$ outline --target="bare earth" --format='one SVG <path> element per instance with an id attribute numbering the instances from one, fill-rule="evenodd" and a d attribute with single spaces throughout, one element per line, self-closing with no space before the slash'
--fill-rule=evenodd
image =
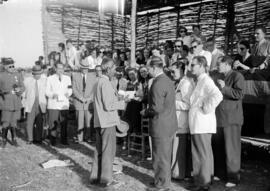
<path id="1" fill-rule="evenodd" d="M 20 147 L 16 148 L 8 144 L 5 149 L 0 149 L 0 191 L 93 191 L 104 190 L 89 184 L 89 176 L 91 169 L 91 165 L 93 153 L 93 146 L 87 143 L 84 143 L 79 145 L 71 143 L 67 148 L 60 145 L 56 147 L 51 147 L 46 144 L 40 145 L 27 145 L 23 139 L 17 139 Z M 139 155 L 135 155 L 131 157 L 127 157 L 125 152 L 122 151 L 117 154 L 118 159 L 123 163 L 123 172 L 119 174 L 115 174 L 114 178 L 122 183 L 115 190 L 123 191 L 144 191 L 152 180 L 153 174 L 151 167 L 151 162 L 145 161 L 140 161 Z M 270 163 L 267 163 L 258 162 L 254 161 L 244 161 L 242 167 L 242 178 L 241 185 L 231 190 L 252 191 L 267 191 L 270 184 Z M 58 167 L 47 169 L 43 169 L 40 164 L 50 159 L 70 160 L 75 165 L 68 167 Z M 190 184 L 186 182 L 173 182 L 173 190 L 181 191 L 185 191 L 185 189 Z M 224 186 L 224 182 L 214 182 L 213 186 L 211 190 L 216 191 L 222 191 L 227 189 Z"/>

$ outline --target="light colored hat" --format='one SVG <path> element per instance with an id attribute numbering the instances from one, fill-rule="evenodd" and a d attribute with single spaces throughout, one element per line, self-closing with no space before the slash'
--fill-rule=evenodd
<path id="1" fill-rule="evenodd" d="M 122 120 L 120 120 L 120 124 L 118 126 L 117 124 L 116 132 L 116 136 L 119 137 L 123 137 L 127 136 L 127 131 L 129 130 L 129 126 L 128 123 Z"/>
<path id="2" fill-rule="evenodd" d="M 41 75 L 43 73 L 42 69 L 40 65 L 36 65 L 32 67 L 32 74 L 35 75 Z"/>
<path id="3" fill-rule="evenodd" d="M 88 69 L 90 66 L 86 59 L 85 59 L 81 61 L 80 64 L 80 68 L 84 69 Z"/>

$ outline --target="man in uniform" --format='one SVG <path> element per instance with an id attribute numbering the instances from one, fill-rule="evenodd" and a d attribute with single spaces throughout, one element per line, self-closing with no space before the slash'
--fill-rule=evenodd
<path id="1" fill-rule="evenodd" d="M 14 62 L 12 58 L 2 58 L 1 61 L 4 67 L 4 71 L 5 72 L 1 73 L 0 80 L 0 92 L 1 96 L 0 100 L 2 107 L 2 115 L 1 119 L 2 123 L 2 135 L 3 141 L 2 145 L 3 149 L 6 146 L 7 140 L 8 129 L 10 129 L 12 138 L 12 143 L 14 146 L 18 146 L 16 139 L 16 134 L 15 130 L 17 126 L 17 121 L 20 117 L 20 114 L 22 106 L 21 99 L 21 95 L 24 91 L 23 78 L 15 69 L 14 66 Z"/>

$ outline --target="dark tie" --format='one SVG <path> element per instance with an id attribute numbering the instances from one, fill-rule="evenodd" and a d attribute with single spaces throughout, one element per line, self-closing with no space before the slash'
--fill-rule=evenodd
<path id="1" fill-rule="evenodd" d="M 119 81 L 120 83 L 120 80 L 118 78 L 117 87 L 116 87 L 118 91 L 120 86 L 120 85 Z"/>
<path id="2" fill-rule="evenodd" d="M 39 98 L 38 85 L 38 81 L 36 79 L 35 88 L 35 97 L 37 101 Z"/>
<path id="3" fill-rule="evenodd" d="M 83 91 L 85 91 L 86 86 L 86 82 L 85 75 L 83 75 Z"/>

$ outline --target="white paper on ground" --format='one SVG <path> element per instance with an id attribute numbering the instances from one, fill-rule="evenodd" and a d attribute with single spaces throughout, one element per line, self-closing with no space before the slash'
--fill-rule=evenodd
<path id="1" fill-rule="evenodd" d="M 41 166 L 45 169 L 55 167 L 61 167 L 70 166 L 74 165 L 69 161 L 71 160 L 66 160 L 64 161 L 56 159 L 51 159 L 53 160 L 50 160 L 41 164 Z"/>

